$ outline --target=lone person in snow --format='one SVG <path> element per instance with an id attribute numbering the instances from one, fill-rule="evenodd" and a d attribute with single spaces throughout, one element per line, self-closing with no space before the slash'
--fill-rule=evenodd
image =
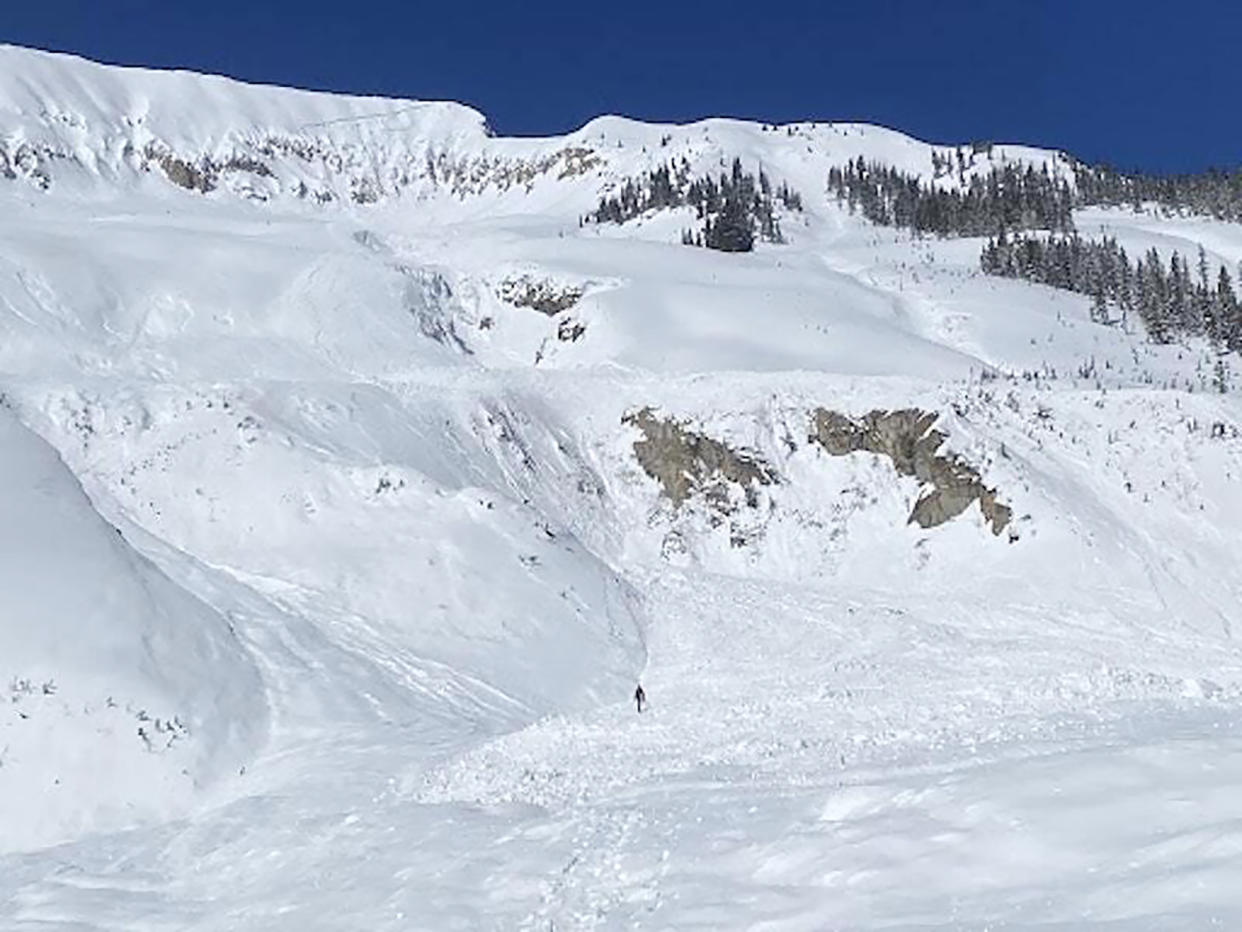
<path id="1" fill-rule="evenodd" d="M 641 713 L 646 702 L 646 695 L 640 683 L 636 688 L 634 695 L 637 711 Z"/>

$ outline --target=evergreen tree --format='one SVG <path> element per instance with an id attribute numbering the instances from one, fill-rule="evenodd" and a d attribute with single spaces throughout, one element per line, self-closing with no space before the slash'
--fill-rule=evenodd
<path id="1" fill-rule="evenodd" d="M 1242 221 L 1242 170 L 1226 171 L 1211 169 L 1205 172 L 1163 176 L 1120 172 L 1106 165 L 1090 166 L 1075 160 L 1070 160 L 1076 183 L 1076 202 L 1078 206 L 1130 206 L 1137 211 L 1150 203 L 1167 212 L 1195 214 L 1233 222 Z"/>
<path id="2" fill-rule="evenodd" d="M 743 192 L 734 187 L 726 197 L 722 208 L 716 219 L 707 221 L 704 232 L 704 244 L 709 248 L 727 252 L 745 252 L 753 249 L 754 237 L 751 227 L 750 215 L 743 201 Z"/>
<path id="3" fill-rule="evenodd" d="M 1164 343 L 1180 337 L 1206 335 L 1216 344 L 1231 350 L 1242 350 L 1242 311 L 1227 268 L 1220 266 L 1214 290 L 1204 283 L 1210 280 L 1205 253 L 1201 255 L 1197 283 L 1192 279 L 1188 263 L 1176 253 L 1171 255 L 1167 269 L 1154 247 L 1132 267 L 1127 255 L 1111 237 L 1094 242 L 1071 236 L 1018 234 L 1011 236 L 1005 230 L 986 242 L 980 253 L 980 269 L 990 275 L 1025 279 L 1090 296 L 1092 319 L 1102 323 L 1114 321 L 1113 308 L 1120 309 L 1123 321 L 1131 310 L 1137 311 L 1152 341 Z"/>
<path id="4" fill-rule="evenodd" d="M 1217 337 L 1224 346 L 1232 351 L 1242 351 L 1242 306 L 1240 306 L 1227 268 L 1222 265 L 1219 272 L 1215 298 L 1215 318 L 1217 322 Z"/>
<path id="5" fill-rule="evenodd" d="M 683 230 L 682 242 L 731 252 L 752 250 L 756 236 L 766 242 L 783 243 L 776 207 L 778 201 L 786 211 L 802 211 L 801 196 L 783 183 L 774 192 L 771 181 L 761 169 L 758 178 L 746 171 L 740 159 L 734 158 L 728 173 L 715 178 L 708 176 L 691 180 L 688 161 L 669 163 L 636 178 L 626 180 L 613 195 L 601 197 L 596 210 L 584 218 L 590 223 L 622 223 L 652 211 L 691 205 L 702 226 L 698 232 Z"/>
<path id="6" fill-rule="evenodd" d="M 919 178 L 878 163 L 867 164 L 862 158 L 829 170 L 828 191 L 852 211 L 860 210 L 865 218 L 878 225 L 891 225 L 943 236 L 997 235 L 1003 229 L 1044 229 L 1067 232 L 1073 229 L 1072 217 L 1073 197 L 1067 183 L 1050 175 L 1046 169 L 1008 165 L 994 168 L 986 175 L 976 175 L 955 190 L 923 183 Z M 959 160 L 965 157 L 958 151 Z"/>

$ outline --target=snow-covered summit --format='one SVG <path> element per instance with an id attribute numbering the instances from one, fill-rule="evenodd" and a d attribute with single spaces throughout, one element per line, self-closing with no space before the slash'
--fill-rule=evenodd
<path id="1" fill-rule="evenodd" d="M 110 145 L 129 143 L 139 148 L 151 140 L 202 151 L 230 140 L 255 139 L 268 132 L 309 133 L 332 139 L 374 142 L 395 136 L 473 145 L 487 136 L 483 116 L 462 104 L 336 94 L 252 84 L 214 75 L 103 65 L 75 56 L 0 45 L 0 113 L 4 114 L 6 138 L 26 141 Z"/>
<path id="2" fill-rule="evenodd" d="M 254 85 L 216 76 L 101 65 L 73 56 L 0 45 L 0 175 L 22 179 L 42 189 L 108 197 L 121 189 L 182 189 L 200 194 L 229 193 L 249 200 L 294 199 L 315 205 L 367 205 L 393 200 L 541 191 L 540 204 L 564 199 L 567 182 L 574 210 L 582 211 L 600 191 L 616 181 L 672 160 L 686 159 L 698 170 L 715 170 L 725 155 L 772 167 L 799 180 L 822 175 L 829 166 L 862 156 L 919 176 L 930 172 L 932 146 L 884 128 L 848 123 L 803 123 L 779 126 L 718 119 L 680 126 L 647 124 L 619 117 L 600 117 L 562 138 L 492 138 L 480 113 L 462 104 L 341 95 Z M 992 147 L 983 161 L 970 149 L 971 173 L 993 159 L 1056 164 L 1056 154 L 1019 146 Z M 951 186 L 967 175 L 953 175 L 942 182 Z"/>

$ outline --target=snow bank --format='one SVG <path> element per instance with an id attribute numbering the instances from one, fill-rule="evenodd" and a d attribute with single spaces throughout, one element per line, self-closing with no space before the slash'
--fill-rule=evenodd
<path id="1" fill-rule="evenodd" d="M 0 849 L 25 848 L 69 840 L 81 830 L 124 827 L 143 819 L 178 813 L 197 790 L 246 758 L 266 732 L 267 709 L 255 665 L 224 619 L 182 591 L 131 550 L 116 530 L 100 519 L 72 475 L 49 446 L 18 423 L 10 411 L 0 412 L 0 687 Z"/>

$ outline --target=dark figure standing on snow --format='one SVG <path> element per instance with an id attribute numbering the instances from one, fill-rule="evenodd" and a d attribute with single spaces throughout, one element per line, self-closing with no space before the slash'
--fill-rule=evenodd
<path id="1" fill-rule="evenodd" d="M 634 697 L 636 703 L 637 711 L 641 713 L 646 702 L 646 695 L 640 683 L 635 690 Z"/>

